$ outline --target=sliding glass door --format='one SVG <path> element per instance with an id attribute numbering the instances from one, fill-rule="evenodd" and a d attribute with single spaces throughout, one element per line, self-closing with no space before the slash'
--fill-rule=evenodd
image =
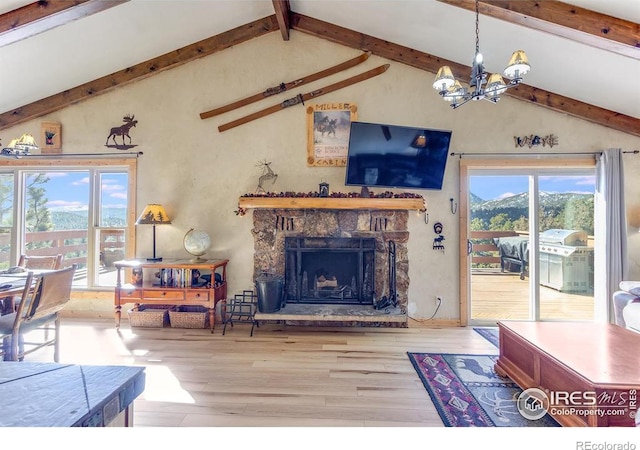
<path id="1" fill-rule="evenodd" d="M 595 175 L 593 163 L 586 167 L 582 164 L 558 164 L 551 168 L 537 162 L 538 166 L 508 167 L 468 162 L 461 171 L 465 178 L 463 183 L 466 212 L 461 219 L 462 235 L 468 242 L 466 254 L 462 259 L 462 266 L 466 272 L 462 279 L 461 291 L 464 296 L 462 318 L 470 324 L 494 324 L 499 320 L 593 320 L 594 312 L 594 205 Z"/>

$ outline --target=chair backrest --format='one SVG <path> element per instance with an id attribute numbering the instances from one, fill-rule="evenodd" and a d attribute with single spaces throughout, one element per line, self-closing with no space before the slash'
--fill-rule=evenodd
<path id="1" fill-rule="evenodd" d="M 36 270 L 38 269 L 55 270 L 60 269 L 61 265 L 62 265 L 63 255 L 61 254 L 50 256 L 30 256 L 22 254 L 17 265 L 26 269 L 32 269 Z"/>
<path id="2" fill-rule="evenodd" d="M 63 309 L 70 299 L 72 287 L 73 279 L 77 266 L 75 264 L 66 268 L 40 274 L 34 277 L 37 280 L 35 286 L 31 289 L 25 286 L 25 295 L 19 305 L 17 314 L 22 320 L 26 322 L 53 315 Z"/>

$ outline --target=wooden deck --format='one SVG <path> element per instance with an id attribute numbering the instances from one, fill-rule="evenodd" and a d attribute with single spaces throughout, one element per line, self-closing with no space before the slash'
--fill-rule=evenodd
<path id="1" fill-rule="evenodd" d="M 477 321 L 516 320 L 524 320 L 529 319 L 529 278 L 520 279 L 518 273 L 501 273 L 499 269 L 480 269 L 473 271 L 471 278 L 471 305 L 470 319 Z M 588 321 L 593 320 L 594 310 L 594 302 L 593 293 L 573 293 L 561 292 L 551 288 L 540 286 L 540 319 L 545 320 L 565 320 Z"/>

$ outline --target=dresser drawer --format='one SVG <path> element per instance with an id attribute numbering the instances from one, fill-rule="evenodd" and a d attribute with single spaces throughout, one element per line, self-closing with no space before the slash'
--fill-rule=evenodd
<path id="1" fill-rule="evenodd" d="M 135 301 L 136 302 L 140 300 L 142 296 L 142 291 L 141 289 L 129 288 L 125 288 L 120 290 L 120 296 L 121 302 L 131 301 Z"/>
<path id="2" fill-rule="evenodd" d="M 177 301 L 184 300 L 184 291 L 180 290 L 160 289 L 145 289 L 143 292 L 143 299 L 156 300 L 162 300 Z"/>
<path id="3" fill-rule="evenodd" d="M 189 301 L 195 301 L 200 302 L 205 301 L 209 302 L 209 293 L 206 289 L 201 291 L 187 291 L 186 296 L 186 300 Z"/>

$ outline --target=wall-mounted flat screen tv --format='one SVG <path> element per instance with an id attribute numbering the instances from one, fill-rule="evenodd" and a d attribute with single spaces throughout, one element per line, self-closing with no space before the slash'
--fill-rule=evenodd
<path id="1" fill-rule="evenodd" d="M 354 186 L 442 190 L 452 131 L 353 121 L 351 124 L 349 142 L 345 184 Z"/>

